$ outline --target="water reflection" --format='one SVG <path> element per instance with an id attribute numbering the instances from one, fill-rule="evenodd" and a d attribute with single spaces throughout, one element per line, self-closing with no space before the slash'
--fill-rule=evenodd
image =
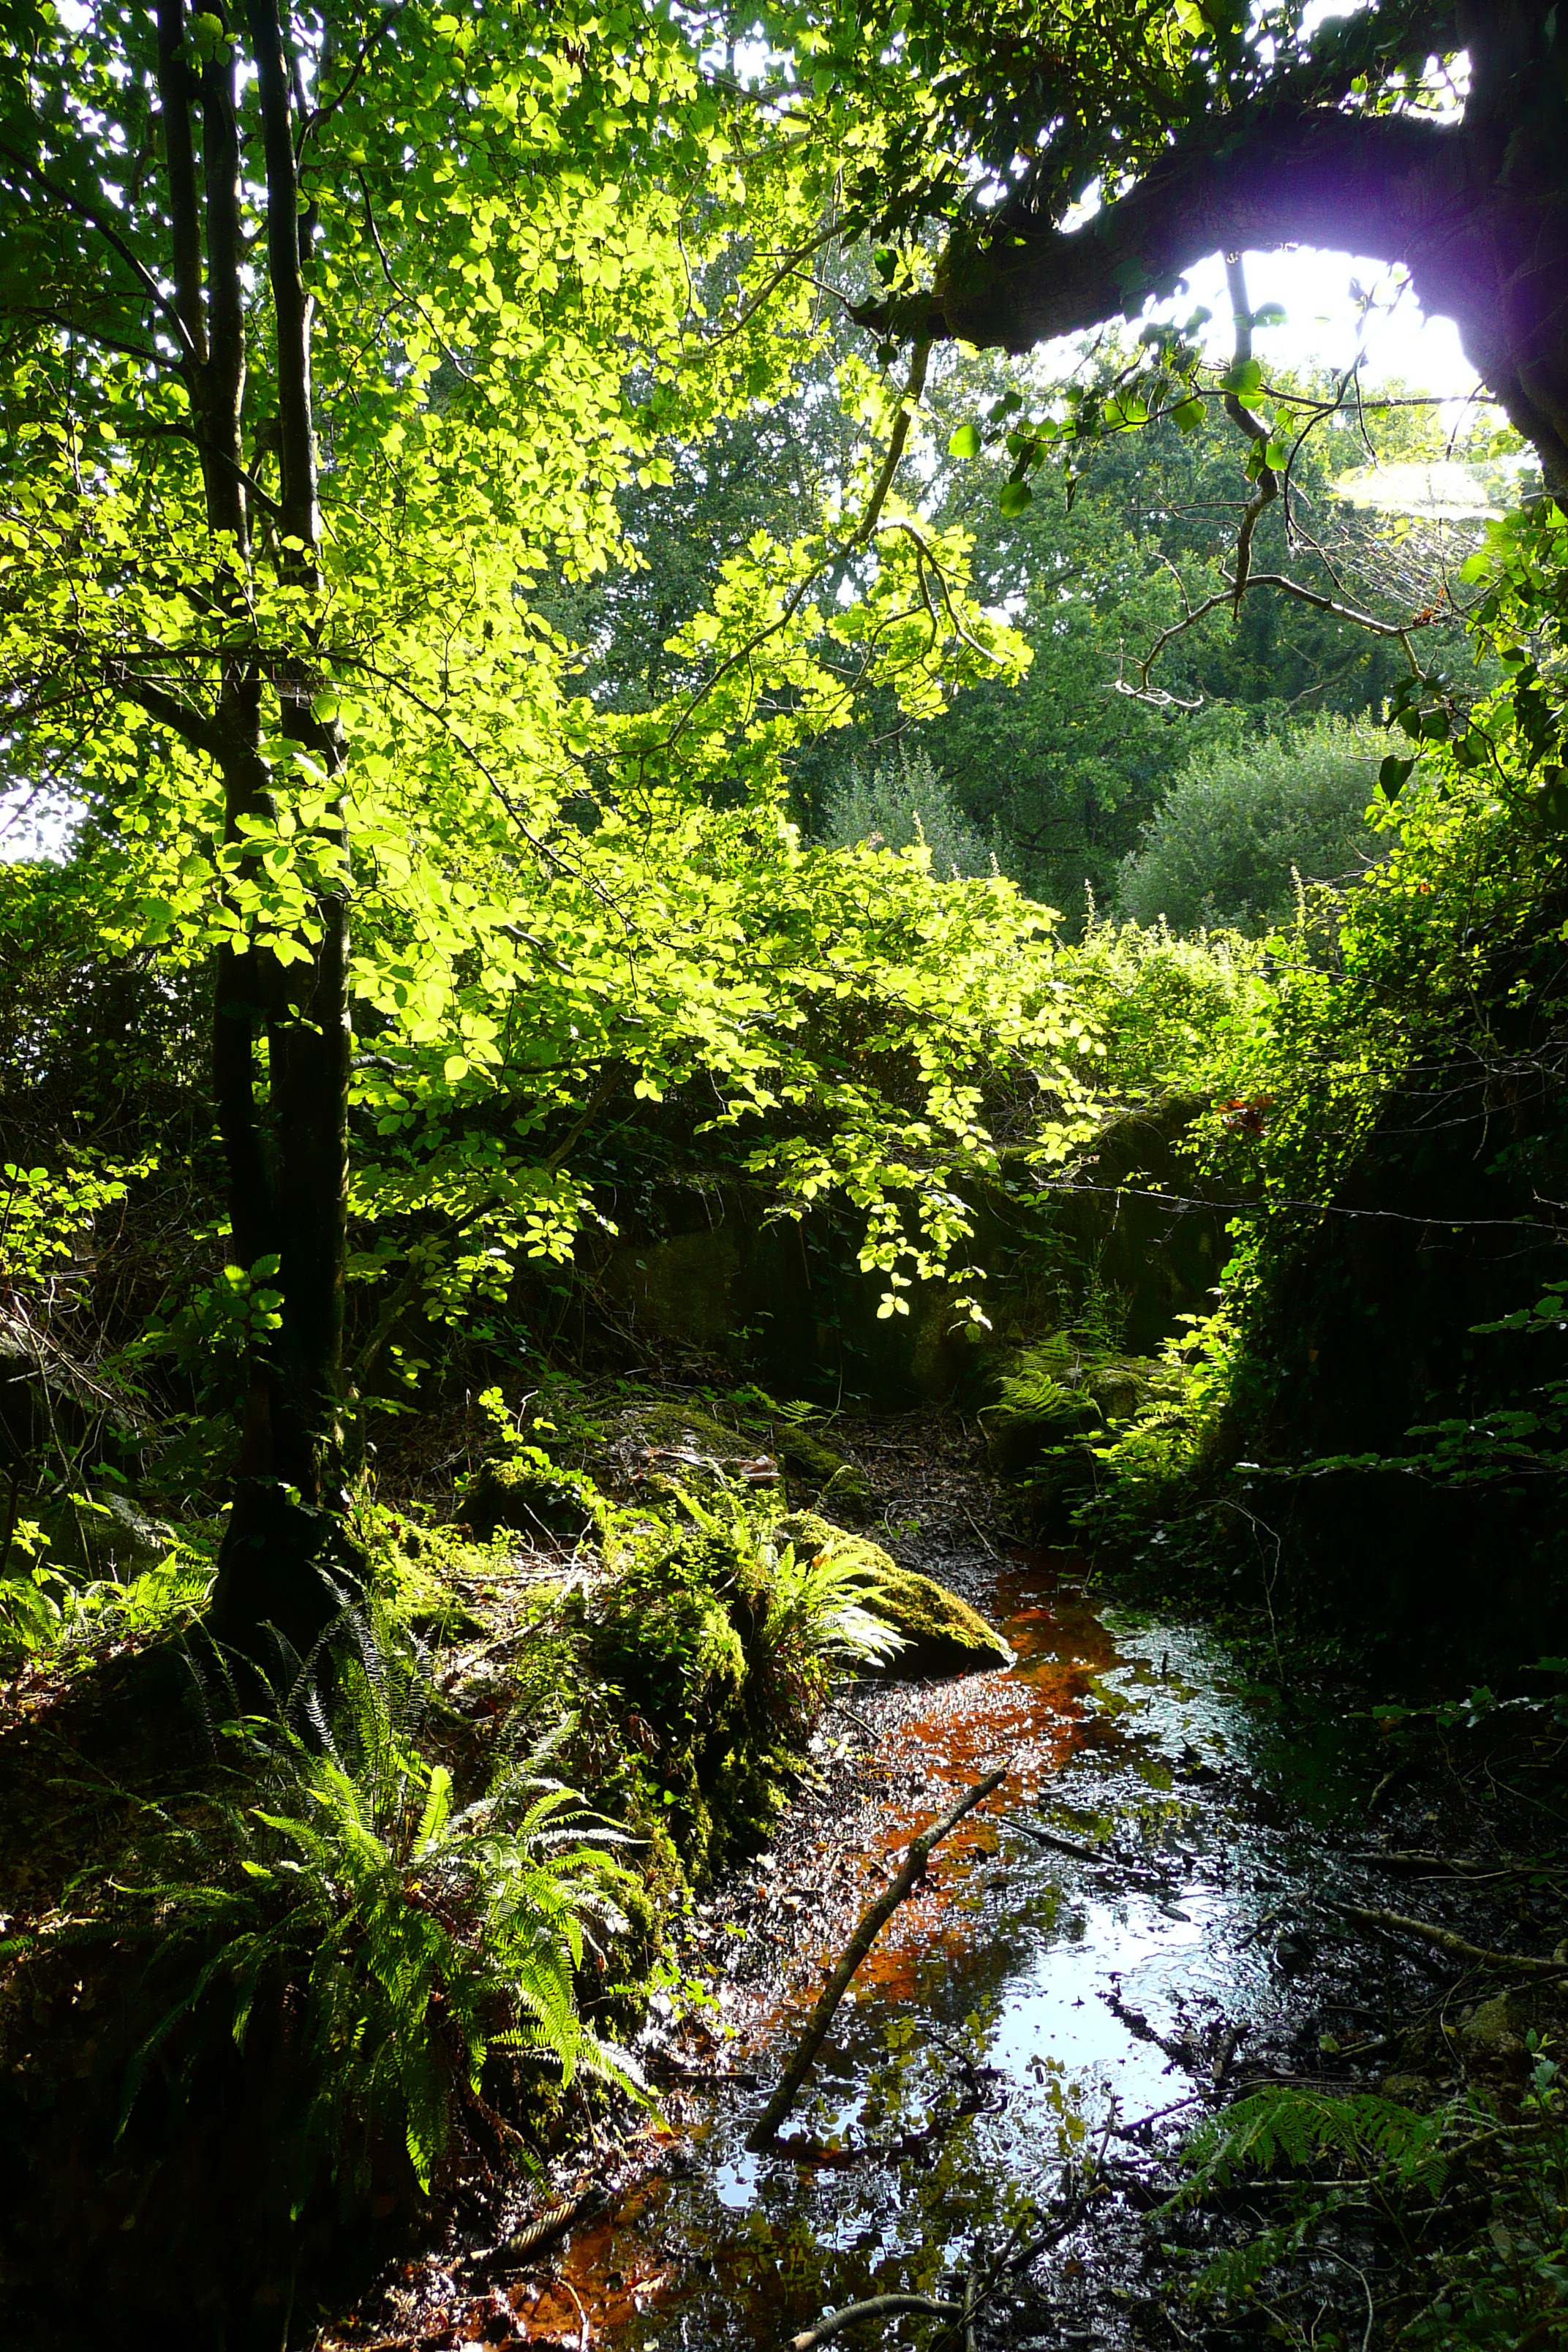
<path id="1" fill-rule="evenodd" d="M 561 2268 L 599 2341 L 624 2352 L 774 2346 L 832 2306 L 877 2292 L 932 2290 L 948 2263 L 1030 2198 L 1046 2196 L 1063 2159 L 1120 2123 L 1180 2102 L 1206 2060 L 1205 2039 L 1268 1997 L 1269 1960 L 1254 1931 L 1268 1856 L 1235 1812 L 1236 1759 L 1258 1746 L 1250 1717 L 1212 1648 L 1192 1631 L 1097 1616 L 1072 1588 L 1039 1569 L 1003 1576 L 994 1607 L 1019 1657 L 1013 1670 L 933 1688 L 887 1744 L 887 1762 L 902 1792 L 866 1849 L 864 1883 L 990 1764 L 1013 1755 L 1008 1783 L 940 1857 L 928 1889 L 896 1915 L 844 2004 L 790 2127 L 817 2144 L 816 2160 L 748 2155 L 743 2141 L 766 2094 L 721 2083 L 691 2095 L 684 2164 L 573 2244 Z M 821 1981 L 816 1976 L 752 2021 L 746 2038 L 767 2082 Z M 536 2340 L 578 2341 L 578 2311 L 547 2287 L 517 2317 Z M 1128 1874 L 1040 1843 L 1040 1828 L 1089 1847 L 1111 1835 Z M 879 2340 L 914 2342 L 921 2323 L 897 2322 Z"/>

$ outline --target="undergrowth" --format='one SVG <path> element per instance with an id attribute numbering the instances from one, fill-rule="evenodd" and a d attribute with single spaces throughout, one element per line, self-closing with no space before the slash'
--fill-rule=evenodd
<path id="1" fill-rule="evenodd" d="M 421 2190 L 450 2144 L 457 2105 L 479 2100 L 486 2063 L 501 2052 L 559 2070 L 563 2084 L 581 2072 L 637 2091 L 633 2062 L 596 2035 L 578 2012 L 574 1981 L 594 1938 L 626 1931 L 618 1896 L 636 1881 L 617 1853 L 626 1836 L 595 1816 L 549 1769 L 574 1727 L 571 1717 L 522 1757 L 500 1748 L 482 1794 L 458 1804 L 451 1769 L 425 1751 L 439 1704 L 421 1652 L 384 1618 L 355 1612 L 333 1663 L 330 1704 L 310 1675 L 274 1715 L 231 1715 L 216 1727 L 235 1776 L 259 1801 L 226 1801 L 197 1823 L 161 1821 L 168 1874 L 126 1891 L 164 1949 L 189 1952 L 190 1982 L 139 2046 L 124 2082 L 122 2125 L 153 2056 L 210 1995 L 227 1999 L 235 2041 L 242 2043 L 258 2003 L 296 1988 L 309 2090 L 305 2136 L 312 2153 L 368 2187 L 376 2144 L 401 2138 Z"/>

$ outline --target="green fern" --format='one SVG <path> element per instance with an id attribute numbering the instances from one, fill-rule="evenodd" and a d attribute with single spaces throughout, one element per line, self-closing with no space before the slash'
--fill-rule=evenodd
<path id="1" fill-rule="evenodd" d="M 904 1638 L 877 1612 L 883 1591 L 873 1570 L 852 1550 L 840 1550 L 830 1543 L 815 1551 L 786 1545 L 775 1557 L 763 1638 L 773 1651 L 797 1649 L 806 1656 L 826 1663 L 848 1662 L 883 1665 L 906 1646 Z"/>
<path id="2" fill-rule="evenodd" d="M 1270 2086 L 1237 2102 L 1194 2132 L 1184 2153 L 1194 2179 L 1182 2192 L 1183 2201 L 1194 2200 L 1213 2185 L 1227 2189 L 1237 2171 L 1307 2170 L 1321 2157 L 1338 2155 L 1363 2174 L 1387 2176 L 1401 2188 L 1440 2189 L 1447 2168 L 1439 2145 L 1447 2116 L 1446 2109 L 1425 2116 L 1371 2093 L 1337 2095 L 1288 2086 Z"/>
<path id="3" fill-rule="evenodd" d="M 113 1579 L 82 1580 L 40 1559 L 0 1579 L 0 1658 L 54 1667 L 77 1665 L 115 1643 L 156 1634 L 195 1616 L 210 1593 L 211 1565 L 177 1548 L 161 1563 L 123 1582 Z M 42 1550 L 42 1530 L 25 1519 L 16 1532 L 31 1539 L 28 1549 Z"/>
<path id="4" fill-rule="evenodd" d="M 284 1715 L 226 1727 L 268 1787 L 269 1801 L 225 1813 L 220 1854 L 209 1830 L 166 1824 L 176 1857 L 195 1868 L 139 1890 L 155 1909 L 162 1942 L 191 1945 L 197 1962 L 188 1986 L 139 2049 L 123 2089 L 121 2128 L 154 2053 L 217 1984 L 231 1989 L 235 2040 L 243 2042 L 257 2004 L 291 1984 L 301 1997 L 304 2045 L 313 2084 L 308 2129 L 337 2169 L 367 2176 L 370 2147 L 391 2129 L 400 2133 L 422 2189 L 450 2140 L 456 2106 L 477 2095 L 490 2050 L 523 2052 L 570 2079 L 583 2073 L 642 2095 L 634 2061 L 590 2031 L 576 2009 L 575 1978 L 595 1933 L 619 1933 L 626 1924 L 616 1897 L 637 1883 L 607 1849 L 628 1841 L 595 1817 L 547 1769 L 572 1725 L 565 1722 L 521 1761 L 510 1761 L 479 1801 L 457 1808 L 449 1769 L 423 1757 L 411 1738 L 433 1697 L 417 1657 L 380 1627 L 358 1622 L 358 1652 L 340 1663 L 332 1721 L 313 1685 L 302 1708 L 316 1736 L 309 1741 Z"/>
<path id="5" fill-rule="evenodd" d="M 1369 2183 L 1389 2203 L 1402 2207 L 1415 2191 L 1439 2194 L 1449 2168 L 1440 2144 L 1451 2114 L 1445 2108 L 1425 2116 L 1373 2094 L 1340 2095 L 1276 2084 L 1239 2100 L 1192 2134 L 1182 2155 L 1191 2177 L 1163 2211 L 1202 2203 L 1215 2190 L 1227 2190 L 1238 2175 L 1310 2173 L 1326 2159 L 1340 2161 L 1343 2185 L 1294 2182 L 1289 2187 L 1290 2211 L 1245 2242 L 1215 2255 L 1193 2281 L 1191 2292 L 1200 2299 L 1231 2300 L 1250 2295 L 1265 2273 L 1313 2243 L 1324 2222 L 1349 2203 L 1363 2204 Z"/>

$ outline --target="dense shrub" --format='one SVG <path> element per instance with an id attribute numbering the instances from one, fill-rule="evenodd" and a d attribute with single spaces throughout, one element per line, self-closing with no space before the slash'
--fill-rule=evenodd
<path id="1" fill-rule="evenodd" d="M 858 762 L 826 797 L 824 835 L 829 846 L 850 847 L 862 844 L 901 851 L 920 844 L 930 849 L 931 873 L 940 879 L 985 877 L 996 869 L 990 845 L 966 817 L 923 745 L 900 742 L 891 760 L 878 763 L 868 772 Z"/>
<path id="2" fill-rule="evenodd" d="M 1291 733 L 1196 755 L 1185 765 L 1144 834 L 1142 846 L 1122 865 L 1118 893 L 1121 911 L 1142 924 L 1164 920 L 1177 931 L 1226 928 L 1258 933 L 1288 917 L 1294 896 L 1293 871 L 1310 883 L 1351 880 L 1373 863 L 1384 845 L 1364 818 L 1386 740 L 1370 727 L 1327 716 Z"/>

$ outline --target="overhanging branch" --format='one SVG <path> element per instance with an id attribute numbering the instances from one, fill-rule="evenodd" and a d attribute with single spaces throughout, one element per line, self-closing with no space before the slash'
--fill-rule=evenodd
<path id="1" fill-rule="evenodd" d="M 1149 294 L 1172 288 L 1184 272 L 1215 252 L 1268 248 L 1298 242 L 1406 261 L 1420 286 L 1423 262 L 1434 267 L 1464 225 L 1463 133 L 1413 118 L 1356 116 L 1323 109 L 1274 107 L 1238 126 L 1234 119 L 1205 124 L 1203 140 L 1182 142 L 1131 191 L 1074 232 L 1005 219 L 984 239 L 955 235 L 929 292 L 856 309 L 858 322 L 902 339 L 959 339 L 980 347 L 1022 352 L 1043 341 L 1088 330 L 1118 314 L 1136 315 Z"/>

